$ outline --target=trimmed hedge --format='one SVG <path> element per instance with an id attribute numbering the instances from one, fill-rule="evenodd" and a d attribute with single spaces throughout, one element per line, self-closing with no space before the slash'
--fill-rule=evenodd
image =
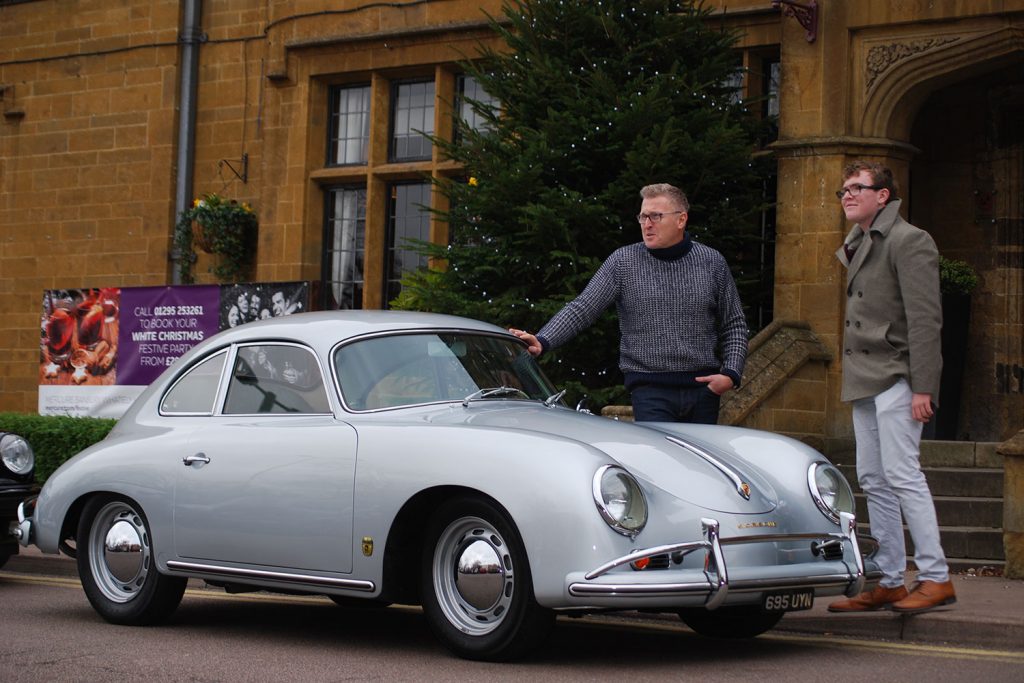
<path id="1" fill-rule="evenodd" d="M 36 482 L 41 484 L 64 462 L 82 450 L 106 437 L 116 423 L 115 419 L 57 416 L 45 416 L 32 414 L 10 413 L 0 413 L 0 431 L 12 432 L 26 438 L 35 453 L 35 474 Z"/>

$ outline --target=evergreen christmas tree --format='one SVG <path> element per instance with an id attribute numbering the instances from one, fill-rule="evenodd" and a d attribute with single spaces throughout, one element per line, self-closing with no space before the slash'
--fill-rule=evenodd
<path id="1" fill-rule="evenodd" d="M 486 124 L 473 129 L 459 123 L 454 142 L 434 139 L 447 155 L 464 165 L 465 177 L 434 180 L 448 200 L 449 245 L 421 245 L 443 268 L 414 273 L 403 281 L 403 293 L 392 306 L 464 315 L 536 332 L 558 309 L 581 292 L 595 271 L 616 248 L 641 240 L 636 218 L 642 185 L 665 181 L 684 189 L 691 202 L 688 232 L 721 251 L 731 263 L 756 232 L 764 173 L 755 160 L 760 125 L 739 100 L 735 84 L 739 66 L 734 35 L 707 24 L 708 10 L 693 2 L 674 0 L 511 0 L 503 9 L 505 20 L 490 24 L 507 45 L 507 51 L 484 50 L 483 58 L 463 66 L 499 104 L 469 102 Z M 618 331 L 613 308 L 596 324 L 570 344 L 540 358 L 548 376 L 575 399 L 586 393 L 597 406 L 626 399 L 618 366 Z M 737 278 L 743 296 L 745 278 Z"/>

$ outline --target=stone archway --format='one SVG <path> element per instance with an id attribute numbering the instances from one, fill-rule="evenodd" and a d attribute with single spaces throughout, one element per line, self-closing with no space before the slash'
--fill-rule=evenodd
<path id="1" fill-rule="evenodd" d="M 1024 31 L 1015 26 L 975 26 L 969 30 L 861 44 L 865 62 L 861 105 L 863 114 L 856 123 L 861 135 L 909 142 L 917 150 L 910 162 L 906 198 L 908 219 L 932 234 L 943 256 L 967 261 L 979 271 L 982 282 L 973 295 L 962 399 L 954 437 L 978 441 L 1005 441 L 1024 426 L 1024 132 L 1019 122 L 1024 119 Z"/>
<path id="2" fill-rule="evenodd" d="M 996 70 L 945 87 L 930 94 L 913 121 L 910 140 L 919 150 L 910 166 L 910 221 L 930 231 L 944 256 L 966 261 L 978 270 L 981 281 L 971 298 L 971 313 L 964 378 L 964 388 L 955 437 L 975 441 L 1003 441 L 1024 427 L 1024 218 L 1024 131 L 1019 122 L 1024 119 L 1024 64 Z"/>
<path id="3" fill-rule="evenodd" d="M 851 99 L 852 111 L 861 113 L 852 117 L 852 134 L 869 138 L 908 140 L 911 126 L 918 110 L 931 93 L 948 85 L 991 72 L 1005 66 L 1020 65 L 1024 48 L 1024 26 L 989 22 L 967 26 L 951 26 L 945 31 L 933 31 L 899 38 L 883 37 L 861 40 L 855 51 L 860 53 L 865 69 L 855 71 L 853 82 L 854 95 Z"/>

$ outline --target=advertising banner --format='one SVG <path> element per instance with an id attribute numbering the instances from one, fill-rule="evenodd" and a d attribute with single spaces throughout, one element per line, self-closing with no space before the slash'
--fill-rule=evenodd
<path id="1" fill-rule="evenodd" d="M 264 318 L 286 315 L 309 308 L 310 289 L 308 281 L 217 285 L 45 290 L 43 295 L 40 345 L 39 414 L 119 418 L 145 387 L 191 347 L 223 329 Z"/>

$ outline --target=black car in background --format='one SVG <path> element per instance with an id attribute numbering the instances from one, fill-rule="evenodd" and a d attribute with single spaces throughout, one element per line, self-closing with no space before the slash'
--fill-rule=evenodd
<path id="1" fill-rule="evenodd" d="M 20 503 L 36 492 L 34 480 L 35 460 L 33 450 L 23 437 L 9 432 L 0 432 L 0 567 L 4 566 L 10 557 L 18 554 L 20 545 L 13 532 L 18 523 L 17 510 Z"/>

